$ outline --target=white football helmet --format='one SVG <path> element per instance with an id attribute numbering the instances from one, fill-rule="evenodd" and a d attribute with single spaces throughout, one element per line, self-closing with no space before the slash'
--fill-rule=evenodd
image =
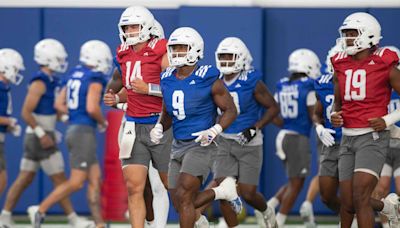
<path id="1" fill-rule="evenodd" d="M 152 35 L 160 39 L 164 39 L 165 37 L 163 28 L 161 24 L 156 20 L 154 20 L 154 24 L 152 28 L 151 29 L 151 35 Z"/>
<path id="2" fill-rule="evenodd" d="M 330 59 L 338 53 L 343 51 L 342 46 L 338 43 L 330 49 L 326 58 L 325 65 L 326 63 L 326 73 L 330 73 L 333 74 L 334 72 L 333 66 L 331 61 L 332 60 Z"/>
<path id="3" fill-rule="evenodd" d="M 169 59 L 170 66 L 179 67 L 186 65 L 190 65 L 191 66 L 195 65 L 198 61 L 204 57 L 204 44 L 203 40 L 201 36 L 195 29 L 188 27 L 182 27 L 175 30 L 170 36 L 167 45 L 168 61 Z M 187 45 L 187 52 L 175 52 L 172 47 L 175 45 Z"/>
<path id="4" fill-rule="evenodd" d="M 62 43 L 54 39 L 43 39 L 36 44 L 34 48 L 34 59 L 36 63 L 42 66 L 46 66 L 53 71 L 60 73 L 64 73 L 67 69 L 68 64 L 66 60 L 67 56 L 68 56 Z"/>
<path id="5" fill-rule="evenodd" d="M 400 51 L 397 47 L 393 46 L 386 46 L 385 48 L 391 49 L 390 50 L 395 52 L 400 60 Z M 397 67 L 400 71 L 400 61 L 399 59 L 399 65 L 398 63 Z"/>
<path id="6" fill-rule="evenodd" d="M 292 73 L 304 73 L 308 75 L 310 77 L 314 79 L 321 75 L 320 69 L 321 67 L 320 61 L 317 55 L 312 51 L 308 49 L 302 48 L 294 51 L 290 54 L 289 59 L 289 64 L 288 71 Z"/>
<path id="7" fill-rule="evenodd" d="M 359 52 L 366 49 L 378 44 L 381 38 L 382 38 L 381 33 L 381 27 L 379 23 L 376 18 L 371 15 L 367 13 L 362 12 L 358 12 L 352 14 L 345 18 L 343 23 L 339 29 L 340 38 L 336 41 L 341 44 L 342 48 L 345 50 L 348 55 L 354 55 Z M 343 30 L 353 29 L 358 31 L 358 37 L 346 37 Z M 347 46 L 346 41 L 349 39 L 354 39 L 354 46 Z"/>
<path id="8" fill-rule="evenodd" d="M 124 10 L 121 16 L 119 22 L 118 26 L 120 39 L 122 44 L 130 45 L 134 45 L 139 43 L 144 42 L 150 39 L 151 31 L 154 24 L 154 17 L 150 11 L 146 8 L 142 6 L 132 6 Z M 123 29 L 124 25 L 139 25 L 141 26 L 140 30 L 136 33 L 125 33 Z"/>
<path id="9" fill-rule="evenodd" d="M 15 50 L 14 49 L 4 48 L 5 49 L 0 49 L 0 73 L 2 73 L 5 78 L 10 82 L 16 85 L 20 84 L 23 78 L 23 76 L 18 72 L 24 70 L 26 70 L 25 69 L 22 56 Z"/>
<path id="10" fill-rule="evenodd" d="M 86 42 L 81 46 L 80 53 L 80 58 L 79 60 L 84 64 L 93 67 L 93 71 L 96 71 L 101 72 L 107 75 L 110 73 L 112 66 L 112 56 L 111 51 L 108 45 L 102 41 L 98 40 L 91 40 Z"/>
<path id="11" fill-rule="evenodd" d="M 251 65 L 252 59 L 251 55 L 248 49 L 244 43 L 239 38 L 235 37 L 227 37 L 220 42 L 215 53 L 216 64 L 221 73 L 226 74 L 230 74 L 237 73 L 243 70 L 247 70 L 251 69 Z M 219 60 L 219 56 L 223 54 L 232 54 L 232 60 Z"/>

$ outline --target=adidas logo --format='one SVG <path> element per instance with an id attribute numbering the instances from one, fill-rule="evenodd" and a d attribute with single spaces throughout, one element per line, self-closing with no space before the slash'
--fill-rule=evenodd
<path id="1" fill-rule="evenodd" d="M 368 64 L 369 65 L 375 65 L 375 63 L 372 59 Z"/>
<path id="2" fill-rule="evenodd" d="M 83 162 L 79 165 L 82 167 L 87 167 L 87 162 Z"/>
<path id="3" fill-rule="evenodd" d="M 150 53 L 146 52 L 142 55 L 145 56 L 149 56 L 149 54 Z"/>
<path id="4" fill-rule="evenodd" d="M 130 130 L 125 134 L 130 135 L 132 135 L 132 131 Z"/>
<path id="5" fill-rule="evenodd" d="M 240 84 L 236 84 L 235 88 L 240 88 L 242 86 Z"/>
<path id="6" fill-rule="evenodd" d="M 195 81 L 196 80 L 192 80 L 189 84 L 189 85 L 193 85 L 196 84 Z"/>

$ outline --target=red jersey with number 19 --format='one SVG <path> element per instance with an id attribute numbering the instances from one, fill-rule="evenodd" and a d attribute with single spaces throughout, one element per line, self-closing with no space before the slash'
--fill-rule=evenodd
<path id="1" fill-rule="evenodd" d="M 147 117 L 159 114 L 162 109 L 162 98 L 145 94 L 140 94 L 133 91 L 130 84 L 134 79 L 141 79 L 145 82 L 160 85 L 160 77 L 162 61 L 163 56 L 166 52 L 166 45 L 167 41 L 164 39 L 153 38 L 148 41 L 147 46 L 137 52 L 134 51 L 131 46 L 120 45 L 117 49 L 117 54 L 116 59 L 120 66 L 123 84 L 127 91 L 127 99 L 128 105 L 127 112 L 127 116 L 136 117 Z"/>
<path id="2" fill-rule="evenodd" d="M 354 60 L 351 56 L 348 56 L 345 52 L 341 52 L 332 57 L 331 59 L 338 82 L 342 106 L 342 115 L 344 122 L 343 127 L 348 128 L 369 128 L 368 119 L 373 118 L 381 117 L 387 114 L 391 93 L 391 87 L 389 81 L 389 75 L 391 70 L 399 61 L 396 53 L 386 48 L 379 48 L 366 59 L 359 61 Z"/>

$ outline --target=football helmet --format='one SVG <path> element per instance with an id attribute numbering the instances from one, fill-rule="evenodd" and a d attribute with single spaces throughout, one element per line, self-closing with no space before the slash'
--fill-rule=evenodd
<path id="1" fill-rule="evenodd" d="M 16 85 L 20 84 L 23 78 L 23 77 L 19 72 L 25 69 L 22 56 L 15 50 L 13 49 L 7 48 L 3 48 L 5 49 L 0 49 L 0 71 L 8 81 Z"/>
<path id="2" fill-rule="evenodd" d="M 198 61 L 204 57 L 204 44 L 203 39 L 199 33 L 195 29 L 188 27 L 182 27 L 173 31 L 169 38 L 167 45 L 167 50 L 168 58 L 170 66 L 179 67 L 186 65 L 190 65 L 191 66 L 195 65 Z M 176 52 L 172 49 L 174 45 L 186 45 L 187 49 L 186 52 Z"/>
<path id="3" fill-rule="evenodd" d="M 220 42 L 215 53 L 216 64 L 221 73 L 226 74 L 230 74 L 237 73 L 243 70 L 247 70 L 251 69 L 252 57 L 248 49 L 244 43 L 239 38 L 235 37 L 227 37 Z M 224 54 L 232 54 L 232 60 L 226 60 L 220 59 L 220 56 Z"/>
<path id="4" fill-rule="evenodd" d="M 60 73 L 64 73 L 67 69 L 68 64 L 67 60 L 67 53 L 62 43 L 57 40 L 53 39 L 43 39 L 36 44 L 34 48 L 34 59 L 36 63 L 42 66 L 46 66 L 53 71 Z"/>
<path id="5" fill-rule="evenodd" d="M 156 20 L 154 20 L 154 24 L 151 30 L 151 35 L 152 35 L 160 39 L 164 39 L 165 37 L 163 28 L 161 24 Z"/>
<path id="6" fill-rule="evenodd" d="M 381 27 L 379 23 L 376 18 L 369 14 L 364 12 L 358 12 L 350 15 L 346 17 L 342 25 L 340 26 L 339 31 L 340 37 L 337 41 L 342 47 L 348 55 L 354 55 L 359 52 L 366 49 L 378 44 L 381 38 L 382 38 L 381 33 Z M 349 30 L 353 29 L 358 31 L 358 37 L 346 37 L 344 30 Z M 346 40 L 350 39 L 354 39 L 354 43 L 353 46 L 347 46 Z"/>
<path id="7" fill-rule="evenodd" d="M 320 61 L 317 55 L 312 51 L 308 49 L 302 48 L 294 51 L 290 54 L 289 59 L 289 64 L 288 71 L 292 73 L 304 73 L 314 79 L 321 75 L 320 69 L 321 67 Z"/>
<path id="8" fill-rule="evenodd" d="M 342 46 L 338 43 L 330 49 L 326 58 L 325 65 L 326 63 L 326 73 L 330 73 L 333 74 L 334 72 L 333 66 L 331 61 L 332 60 L 330 59 L 338 53 L 343 51 Z"/>
<path id="9" fill-rule="evenodd" d="M 118 26 L 120 39 L 122 44 L 130 45 L 134 45 L 139 43 L 144 42 L 150 39 L 151 31 L 154 24 L 154 17 L 150 11 L 146 8 L 142 6 L 133 6 L 126 9 L 122 14 L 119 21 Z M 133 33 L 125 33 L 123 27 L 127 25 L 140 25 L 140 31 Z"/>
<path id="10" fill-rule="evenodd" d="M 110 73 L 112 66 L 112 56 L 111 51 L 108 45 L 102 41 L 98 40 L 91 40 L 86 42 L 81 46 L 80 53 L 80 62 L 84 63 L 86 65 L 91 66 L 93 67 L 93 71 L 96 71 L 101 72 L 107 75 Z"/>

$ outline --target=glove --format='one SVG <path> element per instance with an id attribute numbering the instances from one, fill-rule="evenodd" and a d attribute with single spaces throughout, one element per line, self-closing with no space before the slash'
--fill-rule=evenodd
<path id="1" fill-rule="evenodd" d="M 163 125 L 159 123 L 158 123 L 151 129 L 150 133 L 150 137 L 151 141 L 155 144 L 159 144 L 161 139 L 163 138 Z"/>
<path id="2" fill-rule="evenodd" d="M 21 136 L 22 129 L 20 125 L 19 124 L 15 124 L 12 128 L 11 130 L 11 134 L 15 137 L 17 137 Z"/>
<path id="3" fill-rule="evenodd" d="M 61 114 L 60 120 L 61 122 L 66 123 L 67 123 L 69 119 L 69 115 L 67 114 L 63 114 L 62 116 Z"/>
<path id="4" fill-rule="evenodd" d="M 17 119 L 13 117 L 9 117 L 8 119 L 10 123 L 9 122 L 8 126 L 13 127 L 16 125 L 17 125 L 18 120 Z"/>
<path id="5" fill-rule="evenodd" d="M 243 146 L 243 145 L 248 143 L 256 136 L 257 132 L 257 128 L 253 126 L 253 127 L 248 128 L 246 129 L 242 132 L 238 133 L 239 139 L 239 144 Z"/>
<path id="6" fill-rule="evenodd" d="M 106 130 L 108 126 L 108 121 L 104 121 L 103 124 L 97 124 L 97 128 L 99 133 L 104 133 Z"/>
<path id="7" fill-rule="evenodd" d="M 326 128 L 325 129 L 323 125 L 319 124 L 316 127 L 316 131 L 319 138 L 325 146 L 329 147 L 335 144 L 335 140 L 332 134 L 335 134 L 335 131 L 331 129 Z"/>
<path id="8" fill-rule="evenodd" d="M 212 143 L 216 136 L 222 132 L 223 130 L 221 126 L 222 125 L 216 124 L 210 128 L 209 129 L 193 133 L 192 132 L 192 136 L 197 136 L 197 139 L 196 137 L 195 142 L 200 142 L 200 146 L 208 146 Z"/>

